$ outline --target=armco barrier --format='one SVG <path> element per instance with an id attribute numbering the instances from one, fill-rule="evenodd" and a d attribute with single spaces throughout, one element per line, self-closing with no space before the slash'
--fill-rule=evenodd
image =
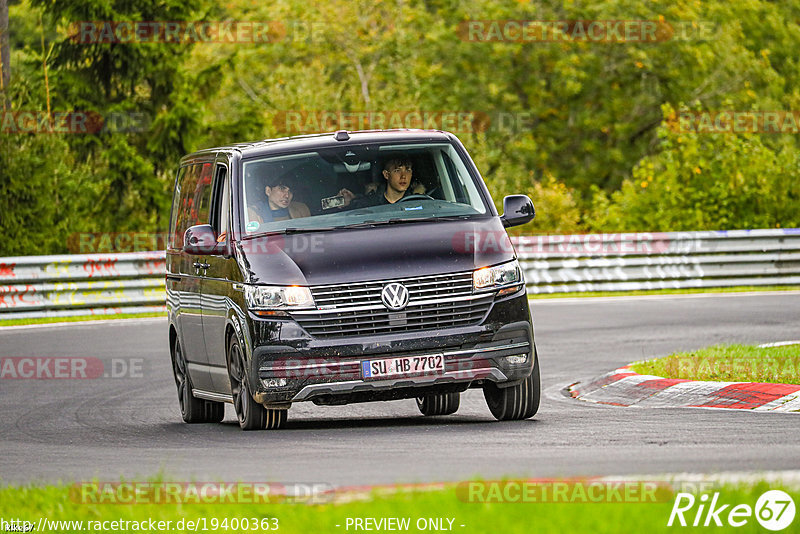
<path id="1" fill-rule="evenodd" d="M 6 319 L 79 315 L 105 315 L 123 313 L 156 312 L 165 310 L 165 253 L 161 251 L 114 254 L 39 256 L 0 258 L 0 319 Z"/>
<path id="2" fill-rule="evenodd" d="M 512 238 L 525 274 L 528 292 L 533 294 L 570 292 L 638 290 L 672 288 L 704 288 L 733 286 L 800 285 L 800 229 L 779 229 L 775 230 L 753 230 L 532 236 Z M 99 315 L 160 311 L 165 309 L 164 277 L 165 273 L 164 251 L 132 253 L 0 258 L 0 319 L 79 315 Z M 487 248 L 507 246 L 493 234 L 485 236 L 476 235 L 470 246 Z"/>
<path id="3" fill-rule="evenodd" d="M 621 291 L 678 288 L 698 288 L 800 284 L 800 229 L 707 231 L 693 232 L 556 235 L 512 238 L 525 274 L 528 290 L 531 294 L 598 291 Z"/>

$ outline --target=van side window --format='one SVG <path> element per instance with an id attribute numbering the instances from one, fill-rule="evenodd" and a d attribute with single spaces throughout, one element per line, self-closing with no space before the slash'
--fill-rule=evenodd
<path id="1" fill-rule="evenodd" d="M 179 248 L 181 244 L 178 239 L 177 230 L 177 223 L 180 210 L 180 206 L 183 198 L 181 192 L 184 186 L 184 182 L 187 172 L 188 166 L 182 166 L 179 170 L 176 179 L 176 183 L 173 201 L 171 210 L 168 239 L 168 247 L 172 249 Z"/>
<path id="2" fill-rule="evenodd" d="M 171 234 L 171 246 L 175 248 L 181 248 L 183 244 L 183 236 L 186 230 L 193 225 L 209 223 L 212 187 L 213 167 L 211 163 L 199 163 L 187 167 L 186 171 L 179 184 L 180 192 L 175 229 Z"/>
<path id="3" fill-rule="evenodd" d="M 229 211 L 229 193 L 227 183 L 227 168 L 223 165 L 217 165 L 214 185 L 211 215 L 211 224 L 220 242 L 224 240 L 222 236 L 228 231 Z"/>

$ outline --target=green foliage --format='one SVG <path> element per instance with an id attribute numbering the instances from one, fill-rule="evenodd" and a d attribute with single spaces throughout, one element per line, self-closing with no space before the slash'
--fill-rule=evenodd
<path id="1" fill-rule="evenodd" d="M 105 482 L 52 485 L 4 485 L 0 490 L 0 513 L 6 521 L 19 518 L 30 521 L 35 527 L 40 519 L 50 531 L 66 532 L 99 531 L 102 524 L 120 530 L 153 532 L 147 525 L 161 522 L 160 531 L 253 530 L 294 534 L 312 532 L 320 534 L 337 533 L 352 527 L 354 518 L 395 518 L 409 523 L 396 529 L 410 531 L 436 530 L 432 521 L 438 520 L 444 529 L 469 533 L 486 530 L 489 524 L 495 531 L 510 534 L 537 532 L 591 532 L 597 534 L 668 534 L 681 527 L 667 525 L 678 492 L 695 491 L 699 504 L 701 484 L 688 482 L 676 475 L 640 480 L 628 476 L 623 482 L 597 478 L 557 478 L 541 480 L 503 478 L 492 480 L 473 479 L 435 487 L 431 485 L 377 486 L 370 490 L 341 488 L 329 495 L 314 495 L 308 500 L 320 499 L 321 503 L 304 504 L 301 496 L 298 504 L 282 503 L 279 496 L 252 496 L 252 484 L 241 483 L 242 491 L 225 494 L 218 500 L 207 496 L 200 484 L 186 486 L 195 492 L 180 491 L 165 498 L 164 485 L 173 481 L 120 480 L 117 487 Z M 759 479 L 754 475 L 735 482 L 707 477 L 719 502 L 717 509 L 722 522 L 728 517 L 730 503 L 742 503 L 752 507 L 766 491 L 781 489 L 796 503 L 800 495 L 790 476 Z M 743 529 L 716 528 L 720 531 L 764 532 L 756 519 L 749 516 Z M 702 521 L 701 508 L 696 507 L 685 514 L 690 525 L 696 512 Z M 259 527 L 263 518 L 271 528 Z M 246 518 L 247 529 L 239 527 Z"/>
<path id="2" fill-rule="evenodd" d="M 44 81 L 41 44 L 35 40 L 18 40 L 23 47 L 14 63 L 11 111 L 41 110 L 89 112 L 103 117 L 105 127 L 96 133 L 63 135 L 57 139 L 51 134 L 31 134 L 15 138 L 5 135 L 2 140 L 5 154 L 18 150 L 20 158 L 13 163 L 36 177 L 36 181 L 17 184 L 18 176 L 4 171 L 3 182 L 9 182 L 2 201 L 10 206 L 2 226 L 35 218 L 18 200 L 22 191 L 29 191 L 35 182 L 40 192 L 72 187 L 81 198 L 81 203 L 64 202 L 58 205 L 58 215 L 62 223 L 40 230 L 39 224 L 19 226 L 17 232 L 28 235 L 27 245 L 13 247 L 19 253 L 66 252 L 69 234 L 88 229 L 106 232 L 129 231 L 162 232 L 168 216 L 176 160 L 193 149 L 200 124 L 195 94 L 211 99 L 213 85 L 197 83 L 214 66 L 212 62 L 194 74 L 183 69 L 191 47 L 169 43 L 134 45 L 115 43 L 84 44 L 70 39 L 76 32 L 73 21 L 192 20 L 202 19 L 199 2 L 108 2 L 104 0 L 71 2 L 33 1 L 12 13 L 11 26 L 32 27 L 42 32 L 38 17 L 44 12 L 46 44 L 44 51 L 49 74 L 47 88 Z M 34 210 L 43 213 L 40 221 L 48 221 L 47 210 Z"/>
<path id="3" fill-rule="evenodd" d="M 608 196 L 602 191 L 596 191 L 589 224 L 593 231 L 659 231 L 781 227 L 797 227 L 800 223 L 800 153 L 794 144 L 786 144 L 777 150 L 767 147 L 758 135 L 725 133 L 709 134 L 679 132 L 665 124 L 659 130 L 660 152 L 645 158 L 633 169 L 632 177 L 624 182 L 621 189 Z M 672 109 L 665 107 L 665 114 L 669 115 Z"/>
<path id="4" fill-rule="evenodd" d="M 90 169 L 75 160 L 63 138 L 53 135 L 32 136 L 28 135 L 5 135 L 0 146 L 0 167 L 4 176 L 0 183 L 0 235 L 4 236 L 0 243 L 0 257 L 17 255 L 57 253 L 65 250 L 67 236 L 74 232 L 87 231 L 89 222 L 88 192 L 92 190 Z"/>

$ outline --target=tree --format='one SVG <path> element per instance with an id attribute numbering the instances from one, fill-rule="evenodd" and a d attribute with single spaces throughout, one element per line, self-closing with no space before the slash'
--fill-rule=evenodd
<path id="1" fill-rule="evenodd" d="M 621 189 L 608 196 L 602 191 L 596 192 L 590 226 L 595 231 L 675 231 L 745 229 L 800 226 L 800 152 L 791 142 L 778 149 L 766 145 L 758 135 L 746 133 L 690 133 L 679 131 L 666 122 L 659 129 L 660 147 L 657 154 L 643 158 L 633 170 L 632 177 L 624 182 Z M 669 117 L 674 112 L 667 106 L 664 112 Z"/>
<path id="2" fill-rule="evenodd" d="M 67 33 L 57 43 L 51 60 L 54 109 L 73 109 L 100 113 L 105 119 L 104 128 L 98 135 L 74 135 L 67 140 L 77 159 L 93 161 L 96 179 L 102 186 L 93 216 L 103 231 L 160 231 L 165 226 L 169 211 L 169 195 L 178 158 L 190 151 L 200 124 L 196 110 L 190 103 L 201 73 L 186 72 L 184 64 L 191 50 L 192 44 L 168 42 L 106 42 L 99 30 L 82 40 L 76 20 L 92 23 L 106 21 L 190 21 L 201 19 L 203 6 L 200 1 L 154 3 L 144 0 L 107 2 L 102 0 L 52 2 L 48 0 L 32 0 L 35 5 L 45 8 L 49 19 L 54 26 L 67 28 Z"/>
<path id="3" fill-rule="evenodd" d="M 9 37 L 9 21 L 8 0 L 0 0 L 0 90 L 3 94 L 4 104 L 3 108 L 6 109 L 5 98 L 5 92 L 10 83 L 10 60 Z"/>

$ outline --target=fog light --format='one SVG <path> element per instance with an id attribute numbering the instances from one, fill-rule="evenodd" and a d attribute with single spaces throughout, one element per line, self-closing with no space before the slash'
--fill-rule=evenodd
<path id="1" fill-rule="evenodd" d="M 263 386 L 267 388 L 272 388 L 285 387 L 287 384 L 287 378 L 270 378 L 268 379 L 261 379 Z"/>
<path id="2" fill-rule="evenodd" d="M 525 355 L 514 355 L 505 357 L 506 361 L 511 364 L 521 364 L 526 362 L 528 358 L 527 354 L 523 354 Z"/>

